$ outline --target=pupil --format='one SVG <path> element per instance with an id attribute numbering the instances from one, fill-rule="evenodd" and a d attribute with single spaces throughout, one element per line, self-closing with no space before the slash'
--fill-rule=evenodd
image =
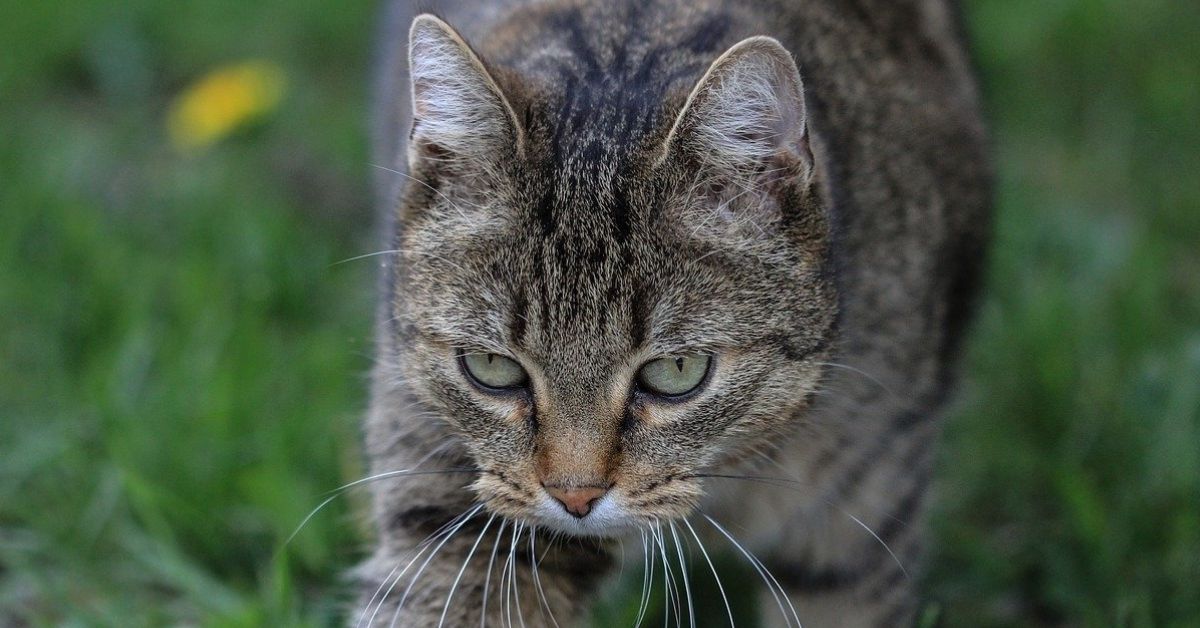
<path id="1" fill-rule="evenodd" d="M 487 359 L 488 365 L 492 363 L 495 356 L 495 355 L 490 353 L 488 354 L 487 355 Z"/>
<path id="2" fill-rule="evenodd" d="M 675 364 L 679 372 L 682 373 L 683 370 L 684 358 L 680 357 L 675 359 Z"/>

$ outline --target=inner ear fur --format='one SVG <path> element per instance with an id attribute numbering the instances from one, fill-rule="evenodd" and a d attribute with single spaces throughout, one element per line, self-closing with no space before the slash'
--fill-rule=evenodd
<path id="1" fill-rule="evenodd" d="M 516 114 L 502 90 L 480 58 L 457 32 L 443 20 L 431 14 L 423 14 L 413 20 L 409 34 L 409 54 L 413 123 L 410 136 L 410 161 L 419 158 L 423 150 L 430 158 L 441 159 L 460 157 L 482 162 L 523 152 L 524 138 Z"/>
<path id="2" fill-rule="evenodd" d="M 808 137 L 806 107 L 800 73 L 790 54 L 775 38 L 756 36 L 738 42 L 716 59 L 693 88 L 665 140 L 659 163 L 671 157 L 686 157 L 715 173 L 737 178 L 768 179 L 799 177 L 806 181 L 811 176 L 813 160 Z"/>

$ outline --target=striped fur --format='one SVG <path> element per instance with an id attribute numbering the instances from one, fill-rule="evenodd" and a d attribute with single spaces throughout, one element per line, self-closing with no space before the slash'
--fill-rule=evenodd
<path id="1" fill-rule="evenodd" d="M 955 354 L 970 313 L 987 233 L 990 180 L 975 89 L 950 0 L 613 0 L 496 0 L 484 3 L 443 0 L 413 8 L 402 2 L 390 6 L 383 34 L 374 140 L 389 239 L 379 314 L 378 357 L 365 436 L 373 474 L 389 474 L 370 483 L 379 538 L 374 554 L 358 571 L 362 593 L 349 624 L 416 626 L 523 625 L 574 625 L 613 563 L 614 539 L 667 539 L 678 533 L 741 554 L 719 526 L 764 562 L 764 619 L 789 626 L 781 588 L 805 626 L 892 626 L 910 624 L 918 601 L 912 583 L 922 559 L 921 523 L 940 413 L 953 387 Z M 691 399 L 666 403 L 634 386 L 638 368 L 651 359 L 695 352 L 714 356 L 707 382 Z M 528 390 L 497 396 L 472 386 L 455 357 L 461 351 L 509 355 L 529 372 Z M 546 486 L 608 489 L 585 518 L 571 517 L 548 496 Z"/>

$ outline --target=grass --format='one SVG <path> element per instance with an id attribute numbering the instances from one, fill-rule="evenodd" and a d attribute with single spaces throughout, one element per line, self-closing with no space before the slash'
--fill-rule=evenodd
<path id="1" fill-rule="evenodd" d="M 327 490 L 361 474 L 356 427 L 364 402 L 374 270 L 370 261 L 334 264 L 373 248 L 364 124 L 373 6 L 312 0 L 190 3 L 70 1 L 51 4 L 2 0 L 0 28 L 0 338 L 0 626 L 335 625 L 340 607 L 338 574 L 361 555 L 364 537 L 355 496 L 334 502 L 280 555 L 276 549 Z M 931 614 L 948 626 L 1200 626 L 1200 370 L 1200 16 L 1200 5 L 1182 0 L 973 0 L 968 11 L 996 135 L 1000 207 L 989 288 L 967 359 L 970 380 L 947 427 L 932 528 L 937 548 L 926 578 Z M 170 148 L 164 120 L 172 97 L 215 66 L 257 57 L 282 65 L 290 83 L 282 106 L 267 119 L 206 151 L 187 155 Z M 619 593 L 597 623 L 617 623 L 630 612 Z"/>

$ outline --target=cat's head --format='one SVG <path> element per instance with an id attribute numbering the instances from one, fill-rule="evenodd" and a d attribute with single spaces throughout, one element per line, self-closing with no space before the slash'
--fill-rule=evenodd
<path id="1" fill-rule="evenodd" d="M 836 292 L 829 270 L 830 226 L 809 141 L 802 83 L 793 59 L 777 41 L 763 36 L 744 40 L 717 57 L 691 90 L 667 90 L 635 120 L 621 104 L 645 94 L 590 94 L 591 104 L 579 106 L 582 87 L 491 70 L 449 26 L 432 16 L 420 16 L 411 29 L 410 56 L 414 121 L 409 146 L 409 181 L 398 210 L 393 298 L 386 311 L 395 354 L 387 357 L 430 421 L 444 421 L 481 472 L 471 488 L 493 513 L 574 534 L 605 535 L 650 521 L 687 516 L 702 497 L 702 476 L 717 465 L 768 447 L 796 424 L 816 391 L 834 332 Z"/>

